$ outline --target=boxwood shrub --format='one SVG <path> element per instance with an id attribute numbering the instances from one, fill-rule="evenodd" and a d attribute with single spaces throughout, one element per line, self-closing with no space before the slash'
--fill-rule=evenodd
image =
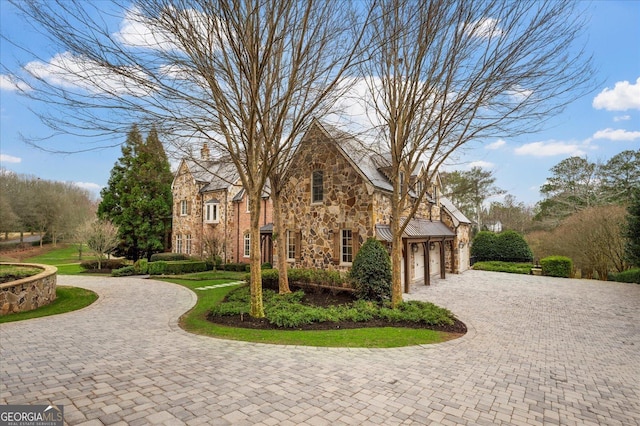
<path id="1" fill-rule="evenodd" d="M 570 258 L 563 256 L 550 256 L 540 260 L 540 264 L 542 267 L 542 271 L 543 275 L 548 276 L 570 278 L 572 273 L 573 265 L 572 261 Z"/>
<path id="2" fill-rule="evenodd" d="M 128 276 L 137 275 L 136 271 L 135 266 L 131 265 L 120 268 L 112 270 L 111 276 L 115 277 L 121 277 Z"/>
<path id="3" fill-rule="evenodd" d="M 297 286 L 314 285 L 344 288 L 350 288 L 349 279 L 338 271 L 334 271 L 317 269 L 291 268 L 287 270 L 289 283 Z M 262 284 L 264 288 L 278 289 L 279 273 L 278 269 L 264 269 L 261 271 L 262 277 Z M 248 272 L 244 278 L 248 283 L 250 280 L 250 275 Z"/>
<path id="4" fill-rule="evenodd" d="M 101 266 L 102 270 L 112 270 L 121 268 L 128 265 L 126 259 L 109 259 L 101 261 Z M 84 269 L 89 271 L 94 270 L 98 270 L 98 260 L 87 260 L 81 262 L 80 266 Z"/>
<path id="5" fill-rule="evenodd" d="M 609 274 L 609 280 L 612 281 L 640 284 L 640 268 L 636 268 L 634 269 L 630 269 L 619 273 L 615 273 Z"/>
<path id="6" fill-rule="evenodd" d="M 150 262 L 163 261 L 171 261 L 190 260 L 190 256 L 180 253 L 156 253 L 151 255 Z"/>
<path id="7" fill-rule="evenodd" d="M 387 251 L 379 240 L 370 237 L 362 246 L 355 257 L 349 276 L 354 282 L 356 298 L 364 300 L 379 301 L 389 300 L 391 296 L 392 278 L 390 257 Z"/>
<path id="8" fill-rule="evenodd" d="M 533 259 L 533 255 L 529 246 L 523 237 L 515 231 L 508 230 L 498 234 L 488 231 L 482 231 L 477 234 L 473 241 L 471 248 L 471 256 L 475 257 L 476 261 L 493 261 L 516 262 L 531 262 Z"/>
<path id="9" fill-rule="evenodd" d="M 148 268 L 149 274 L 154 275 L 163 275 L 161 274 L 171 275 L 186 274 L 198 272 L 203 272 L 207 270 L 207 265 L 206 261 L 157 261 L 149 263 Z"/>
<path id="10" fill-rule="evenodd" d="M 488 231 L 480 231 L 473 240 L 471 247 L 471 256 L 475 257 L 476 261 L 484 261 L 499 260 L 497 240 L 497 236 L 495 233 Z"/>

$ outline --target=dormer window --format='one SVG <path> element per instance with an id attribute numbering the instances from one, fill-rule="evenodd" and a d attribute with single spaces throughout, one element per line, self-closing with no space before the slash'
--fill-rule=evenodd
<path id="1" fill-rule="evenodd" d="M 205 202 L 205 208 L 204 212 L 205 216 L 204 219 L 205 223 L 214 224 L 219 223 L 219 202 L 216 198 Z"/>

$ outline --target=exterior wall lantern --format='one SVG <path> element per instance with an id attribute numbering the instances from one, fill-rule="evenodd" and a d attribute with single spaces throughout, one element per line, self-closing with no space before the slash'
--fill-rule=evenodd
<path id="1" fill-rule="evenodd" d="M 430 250 L 435 250 L 435 244 L 434 242 L 430 242 L 429 246 Z"/>

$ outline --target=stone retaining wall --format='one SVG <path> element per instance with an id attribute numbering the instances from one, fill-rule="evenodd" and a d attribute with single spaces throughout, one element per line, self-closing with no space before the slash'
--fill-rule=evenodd
<path id="1" fill-rule="evenodd" d="M 17 266 L 25 266 L 39 268 L 44 270 L 39 274 L 18 280 L 0 284 L 0 315 L 29 311 L 51 303 L 56 299 L 57 268 L 49 265 L 17 263 L 1 263 Z"/>

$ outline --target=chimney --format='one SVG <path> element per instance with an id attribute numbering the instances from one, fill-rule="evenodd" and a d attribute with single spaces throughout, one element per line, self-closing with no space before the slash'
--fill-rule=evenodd
<path id="1" fill-rule="evenodd" d="M 210 152 L 208 146 L 208 145 L 205 141 L 201 150 L 201 159 L 207 161 L 210 159 Z"/>

